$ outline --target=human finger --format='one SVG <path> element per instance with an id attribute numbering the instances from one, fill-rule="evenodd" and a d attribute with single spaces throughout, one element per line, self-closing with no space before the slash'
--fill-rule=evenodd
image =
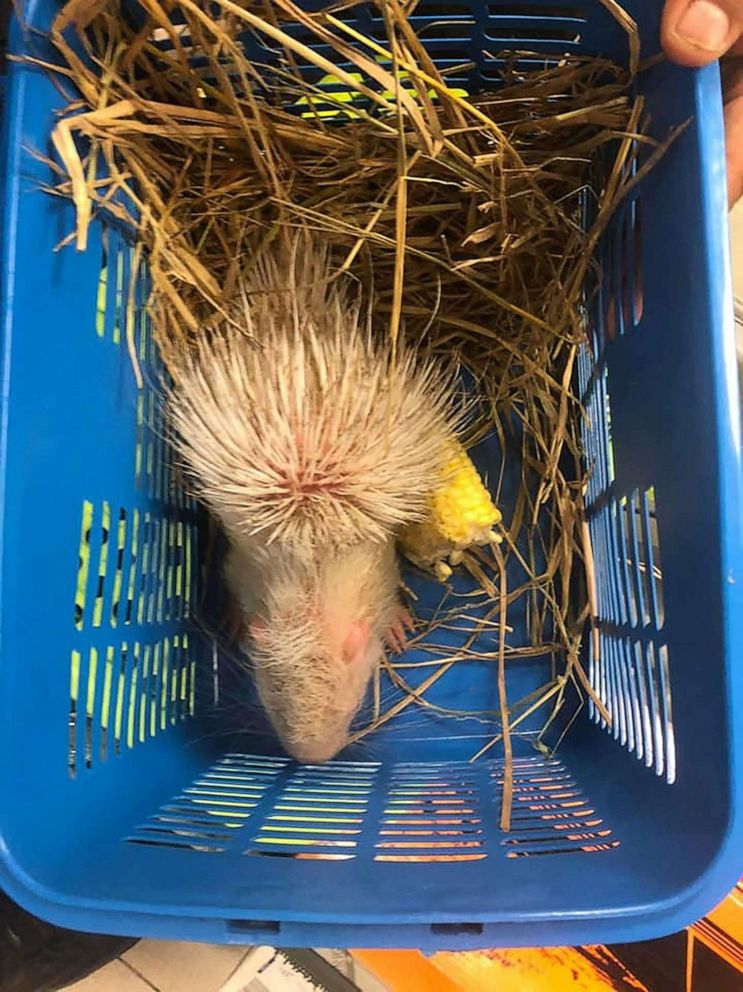
<path id="1" fill-rule="evenodd" d="M 729 207 L 732 207 L 743 195 L 743 95 L 726 103 L 725 110 L 726 153 L 728 194 Z"/>
<path id="2" fill-rule="evenodd" d="M 739 0 L 666 0 L 663 12 L 661 28 L 661 41 L 664 50 L 671 60 L 686 66 L 700 66 L 705 65 L 737 46 L 743 34 L 743 2 Z"/>
<path id="3" fill-rule="evenodd" d="M 724 58 L 721 64 L 724 102 L 728 188 L 728 197 L 731 208 L 743 194 L 743 56 Z"/>

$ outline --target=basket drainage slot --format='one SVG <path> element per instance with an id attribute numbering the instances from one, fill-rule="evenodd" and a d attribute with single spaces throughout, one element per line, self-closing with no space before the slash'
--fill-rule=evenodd
<path id="1" fill-rule="evenodd" d="M 435 923 L 430 925 L 431 934 L 445 936 L 477 936 L 483 934 L 484 927 L 482 923 L 466 923 Z"/>
<path id="2" fill-rule="evenodd" d="M 273 934 L 280 934 L 281 926 L 278 921 L 264 920 L 241 919 L 227 921 L 227 926 L 228 932 L 236 934 L 254 933 Z"/>

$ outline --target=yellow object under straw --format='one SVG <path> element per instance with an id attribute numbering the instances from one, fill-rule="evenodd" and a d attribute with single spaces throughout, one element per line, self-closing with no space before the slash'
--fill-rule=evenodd
<path id="1" fill-rule="evenodd" d="M 400 534 L 399 541 L 401 549 L 412 562 L 427 570 L 432 570 L 441 582 L 452 576 L 452 566 L 460 563 L 464 551 L 475 545 L 484 546 L 501 540 L 493 528 L 502 518 L 468 453 L 459 441 L 452 438 L 440 485 L 429 496 L 429 513 L 426 520 L 406 526 Z"/>

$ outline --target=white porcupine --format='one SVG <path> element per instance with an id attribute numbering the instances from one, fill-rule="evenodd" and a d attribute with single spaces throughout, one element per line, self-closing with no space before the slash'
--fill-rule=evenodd
<path id="1" fill-rule="evenodd" d="M 423 516 L 430 491 L 442 468 L 446 438 L 453 427 L 453 377 L 404 347 L 393 356 L 390 346 L 375 343 L 362 308 L 351 299 L 346 282 L 332 279 L 327 255 L 312 239 L 298 237 L 290 251 L 274 251 L 244 280 L 240 313 L 211 334 L 204 334 L 176 371 L 168 408 L 181 451 L 199 494 L 224 527 L 231 545 L 226 564 L 226 581 L 242 616 L 259 696 L 285 748 L 300 761 L 325 761 L 341 748 L 391 629 L 399 641 L 401 613 L 395 596 L 399 581 L 394 546 L 396 529 Z"/>

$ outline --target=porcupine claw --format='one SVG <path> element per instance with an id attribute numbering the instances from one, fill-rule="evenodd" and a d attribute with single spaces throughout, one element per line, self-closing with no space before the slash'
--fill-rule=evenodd
<path id="1" fill-rule="evenodd" d="M 384 638 L 385 642 L 392 652 L 396 654 L 401 654 L 406 650 L 407 633 L 414 631 L 415 626 L 411 616 L 407 609 L 400 604 L 395 611 L 395 617 L 385 633 Z"/>

